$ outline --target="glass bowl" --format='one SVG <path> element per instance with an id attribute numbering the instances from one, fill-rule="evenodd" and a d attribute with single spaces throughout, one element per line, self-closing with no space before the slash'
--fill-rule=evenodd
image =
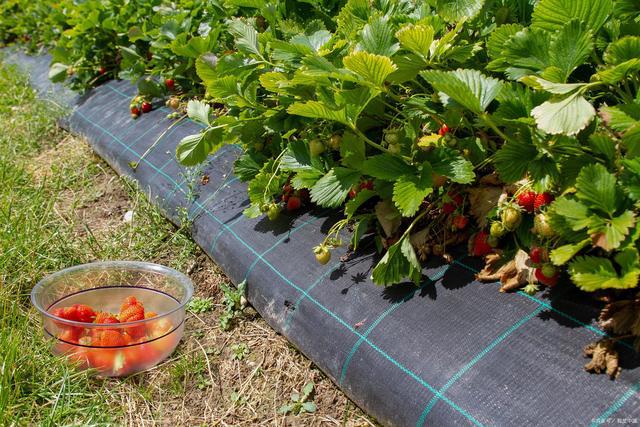
<path id="1" fill-rule="evenodd" d="M 193 293 L 192 281 L 182 273 L 164 266 L 145 262 L 111 261 L 87 264 L 68 268 L 46 277 L 36 284 L 31 293 L 31 301 L 42 316 L 45 337 L 51 341 L 53 353 L 63 355 L 84 369 L 93 368 L 102 376 L 125 376 L 151 368 L 169 356 L 177 346 L 184 332 L 185 308 Z M 95 319 L 97 313 L 113 313 L 115 317 L 100 315 Z M 133 305 L 137 305 L 133 310 L 123 311 Z"/>

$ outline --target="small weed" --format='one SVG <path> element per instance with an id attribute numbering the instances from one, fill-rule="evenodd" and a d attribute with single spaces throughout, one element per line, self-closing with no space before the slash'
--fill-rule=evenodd
<path id="1" fill-rule="evenodd" d="M 235 319 L 241 317 L 246 306 L 245 291 L 246 293 L 246 282 L 242 281 L 235 289 L 232 285 L 226 285 L 222 284 L 220 285 L 223 292 L 223 303 L 225 306 L 225 310 L 219 320 L 221 328 L 226 331 L 231 329 Z"/>
<path id="2" fill-rule="evenodd" d="M 210 297 L 196 297 L 198 296 L 192 298 L 190 302 L 187 305 L 187 310 L 192 313 L 197 314 L 201 314 L 210 311 L 214 308 L 214 300 Z"/>
<path id="3" fill-rule="evenodd" d="M 231 347 L 232 352 L 231 357 L 234 360 L 243 360 L 249 353 L 249 347 L 244 343 L 241 343 L 233 345 Z"/>
<path id="4" fill-rule="evenodd" d="M 210 385 L 210 381 L 206 374 L 206 363 L 203 357 L 195 355 L 191 356 L 183 357 L 171 366 L 169 370 L 170 380 L 169 388 L 174 394 L 178 395 L 184 393 L 188 384 L 190 383 L 195 384 L 198 389 L 204 389 Z"/>
<path id="5" fill-rule="evenodd" d="M 309 400 L 313 392 L 314 386 L 314 382 L 308 382 L 303 389 L 302 394 L 296 393 L 291 393 L 291 402 L 282 406 L 278 409 L 278 414 L 288 414 L 299 415 L 305 413 L 312 413 L 316 411 L 317 407 L 315 403 Z"/>
<path id="6" fill-rule="evenodd" d="M 246 397 L 242 395 L 235 391 L 231 393 L 230 398 L 233 403 L 237 406 L 241 406 L 245 404 L 247 401 Z"/>

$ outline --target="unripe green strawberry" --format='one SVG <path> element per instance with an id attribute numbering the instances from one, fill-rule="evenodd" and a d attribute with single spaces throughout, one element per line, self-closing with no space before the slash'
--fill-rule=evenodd
<path id="1" fill-rule="evenodd" d="M 338 134 L 334 134 L 330 137 L 329 141 L 329 145 L 332 149 L 337 151 L 341 149 L 340 148 L 342 140 L 342 136 Z"/>
<path id="2" fill-rule="evenodd" d="M 507 206 L 502 212 L 501 217 L 502 223 L 505 228 L 510 231 L 515 230 L 521 222 L 521 214 L 518 208 L 511 206 Z"/>
<path id="3" fill-rule="evenodd" d="M 269 207 L 267 213 L 268 218 L 272 221 L 276 220 L 278 217 L 280 213 L 280 206 L 274 203 L 272 203 Z"/>
<path id="4" fill-rule="evenodd" d="M 398 154 L 401 152 L 401 148 L 399 144 L 390 144 L 388 147 L 389 152 L 393 154 Z"/>
<path id="5" fill-rule="evenodd" d="M 499 238 L 503 236 L 507 231 L 501 222 L 496 221 L 491 224 L 490 231 L 490 235 L 493 237 Z"/>
<path id="6" fill-rule="evenodd" d="M 330 261 L 331 257 L 331 253 L 327 247 L 324 244 L 317 246 L 314 248 L 314 252 L 317 262 L 322 265 L 325 265 Z"/>
<path id="7" fill-rule="evenodd" d="M 534 225 L 533 229 L 536 234 L 542 237 L 550 238 L 554 236 L 555 233 L 550 224 L 546 215 L 541 213 L 542 214 L 537 214 L 534 218 Z"/>
<path id="8" fill-rule="evenodd" d="M 398 129 L 392 129 L 385 132 L 384 138 L 388 145 L 396 145 L 399 143 L 400 139 L 400 130 Z"/>
<path id="9" fill-rule="evenodd" d="M 541 268 L 542 274 L 547 277 L 553 277 L 557 272 L 557 270 L 555 266 L 551 264 L 547 263 L 548 264 L 544 264 Z"/>
<path id="10" fill-rule="evenodd" d="M 312 157 L 316 157 L 323 153 L 325 151 L 325 147 L 323 143 L 318 139 L 314 139 L 309 142 L 310 152 L 310 153 Z"/>

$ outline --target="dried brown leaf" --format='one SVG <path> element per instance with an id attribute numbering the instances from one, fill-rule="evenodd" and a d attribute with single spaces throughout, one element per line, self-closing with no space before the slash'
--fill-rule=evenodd
<path id="1" fill-rule="evenodd" d="M 504 184 L 503 183 L 496 172 L 487 175 L 485 175 L 479 179 L 479 183 L 483 185 L 492 186 L 501 186 Z"/>
<path id="2" fill-rule="evenodd" d="M 620 372 L 619 361 L 619 357 L 618 353 L 615 349 L 615 342 L 610 339 L 603 339 L 593 343 L 591 343 L 585 347 L 584 352 L 585 357 L 592 357 L 591 361 L 585 365 L 585 369 L 587 372 L 600 374 L 601 373 L 606 373 L 612 379 L 616 378 Z"/>
<path id="3" fill-rule="evenodd" d="M 487 214 L 498 205 L 499 200 L 504 191 L 502 187 L 494 186 L 481 186 L 466 190 L 469 196 L 470 210 L 471 213 L 481 227 L 485 227 L 487 224 Z"/>
<path id="4" fill-rule="evenodd" d="M 599 319 L 601 327 L 610 332 L 616 335 L 630 334 L 640 336 L 640 298 L 633 300 L 625 300 L 612 302 L 606 305 L 601 312 Z"/>
<path id="5" fill-rule="evenodd" d="M 490 254 L 485 257 L 485 265 L 483 269 L 476 274 L 476 279 L 480 281 L 486 282 L 490 282 L 495 281 L 500 279 L 504 270 L 510 268 L 508 265 L 510 263 L 504 261 L 500 254 Z"/>
<path id="6" fill-rule="evenodd" d="M 534 275 L 534 268 L 531 263 L 528 254 L 520 249 L 512 260 L 505 262 L 499 254 L 492 254 L 485 257 L 486 264 L 482 271 L 477 274 L 477 279 L 481 281 L 491 281 L 500 280 L 501 284 L 500 292 L 509 292 L 520 288 L 532 282 Z"/>
<path id="7" fill-rule="evenodd" d="M 401 223 L 401 218 L 400 214 L 390 200 L 384 200 L 377 203 L 375 207 L 375 211 L 377 218 L 387 237 L 392 236 L 398 229 Z"/>

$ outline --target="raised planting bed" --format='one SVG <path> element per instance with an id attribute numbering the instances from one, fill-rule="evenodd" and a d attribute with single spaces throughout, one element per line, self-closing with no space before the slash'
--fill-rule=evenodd
<path id="1" fill-rule="evenodd" d="M 640 416 L 640 357 L 625 340 L 617 344 L 622 371 L 615 380 L 583 371 L 582 347 L 607 335 L 596 322 L 600 308 L 570 286 L 556 288 L 553 293 L 498 293 L 499 283 L 479 283 L 474 274 L 485 265 L 483 259 L 468 257 L 465 250 L 450 251 L 454 261 L 448 264 L 435 257 L 426 262 L 418 286 L 408 282 L 381 289 L 370 282 L 372 270 L 378 261 L 374 244 L 365 240 L 357 254 L 342 263 L 339 258 L 346 254 L 346 246 L 335 249 L 330 263 L 319 265 L 310 249 L 320 241 L 339 217 L 332 210 L 282 212 L 274 222 L 264 217 L 249 219 L 241 214 L 249 205 L 245 185 L 232 174 L 232 165 L 241 152 L 237 146 L 225 145 L 196 170 L 178 165 L 175 155 L 176 146 L 185 136 L 197 133 L 203 126 L 186 119 L 166 130 L 175 121 L 165 118 L 170 110 L 158 106 L 133 121 L 128 108 L 138 89 L 125 81 L 109 81 L 78 97 L 47 80 L 50 58 L 12 53 L 5 58 L 29 71 L 32 83 L 40 93 L 70 106 L 70 114 L 61 124 L 72 132 L 86 136 L 95 151 L 119 173 L 130 176 L 155 199 L 172 221 L 192 220 L 192 236 L 236 283 L 247 281 L 248 300 L 273 328 L 284 335 L 348 394 L 355 402 L 385 425 L 582 425 L 637 420 Z"/>

